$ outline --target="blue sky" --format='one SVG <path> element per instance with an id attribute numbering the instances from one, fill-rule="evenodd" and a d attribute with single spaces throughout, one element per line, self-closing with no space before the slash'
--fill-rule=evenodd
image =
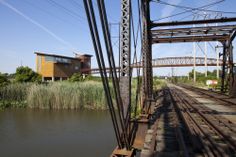
<path id="1" fill-rule="evenodd" d="M 82 0 L 0 0 L 0 17 L 1 21 L 0 38 L 0 72 L 14 73 L 17 66 L 21 65 L 28 66 L 35 69 L 35 51 L 50 53 L 54 53 L 62 55 L 73 56 L 73 52 L 82 53 L 94 54 L 93 48 L 83 5 Z M 153 58 L 169 56 L 190 56 L 192 53 L 192 43 L 185 44 L 171 44 L 153 45 Z M 152 19 L 159 19 L 183 11 L 182 9 L 153 2 L 151 4 L 151 9 Z M 110 22 L 119 22 L 120 16 L 120 0 L 105 0 L 107 8 L 108 18 Z M 174 4 L 193 7 L 197 7 L 214 2 L 219 0 L 163 0 L 163 1 Z M 231 11 L 236 12 L 236 0 L 225 0 L 225 1 L 208 9 L 226 11 Z M 162 21 L 175 20 L 190 20 L 194 17 L 190 13 L 166 19 Z M 154 75 L 168 75 L 172 71 L 168 68 L 154 69 Z M 186 74 L 192 68 L 176 68 L 174 72 L 178 75 Z M 118 36 L 118 26 L 112 26 L 112 36 Z M 208 45 L 208 57 L 215 57 L 215 53 Z M 133 0 L 133 4 L 134 16 L 137 15 L 137 1 Z M 92 67 L 97 67 L 95 56 L 94 56 L 92 62 Z M 114 46 L 115 57 L 118 59 L 118 55 L 117 46 Z M 224 14 L 221 16 L 236 16 L 236 14 Z M 197 56 L 203 56 L 201 51 L 197 50 Z M 135 27 L 137 27 L 137 18 L 135 18 Z M 113 38 L 113 43 L 117 43 L 117 39 Z M 212 13 L 210 16 L 214 18 L 216 15 Z M 197 68 L 202 72 L 203 68 Z M 214 68 L 210 68 L 211 71 Z"/>

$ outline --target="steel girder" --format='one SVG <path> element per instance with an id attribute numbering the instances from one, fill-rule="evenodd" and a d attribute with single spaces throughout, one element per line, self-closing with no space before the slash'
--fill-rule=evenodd
<path id="1" fill-rule="evenodd" d="M 124 117 L 126 117 L 128 110 L 129 105 L 130 107 L 131 100 L 130 102 L 131 96 L 131 76 L 130 71 L 131 73 L 130 64 L 131 60 L 130 43 L 130 24 L 131 4 L 131 0 L 122 0 L 121 3 L 121 27 L 120 50 L 120 59 L 121 59 L 120 63 L 121 67 L 120 72 L 120 84 L 121 96 L 123 104 Z"/>
<path id="2" fill-rule="evenodd" d="M 198 27 L 180 28 L 168 29 L 164 29 L 152 30 L 152 34 L 154 38 L 156 36 L 159 37 L 168 37 L 183 36 L 204 35 L 220 35 L 225 34 L 229 35 L 230 34 L 236 29 L 236 25 L 228 25 L 224 26 L 216 26 Z"/>
<path id="3" fill-rule="evenodd" d="M 171 26 L 189 25 L 198 24 L 203 24 L 218 23 L 232 22 L 236 22 L 236 18 L 234 17 L 232 18 L 225 18 L 213 19 L 203 20 L 187 21 L 179 21 L 167 22 L 157 23 L 153 23 L 151 24 L 152 28 L 156 27 Z"/>
<path id="4" fill-rule="evenodd" d="M 143 33 L 142 46 L 143 72 L 143 85 L 142 83 L 143 91 L 143 105 L 145 105 L 146 101 L 152 99 L 153 95 L 153 82 L 152 63 L 152 47 L 151 38 L 150 15 L 150 1 L 148 0 L 143 0 L 141 2 L 143 3 L 141 4 L 142 10 L 142 15 Z"/>
<path id="5" fill-rule="evenodd" d="M 196 42 L 205 41 L 219 41 L 223 42 L 230 39 L 234 38 L 235 36 L 236 25 L 228 25 L 224 26 L 216 26 L 196 27 L 180 28 L 166 29 L 152 30 L 152 33 L 153 43 L 164 43 L 187 42 L 191 42 L 198 41 Z"/>

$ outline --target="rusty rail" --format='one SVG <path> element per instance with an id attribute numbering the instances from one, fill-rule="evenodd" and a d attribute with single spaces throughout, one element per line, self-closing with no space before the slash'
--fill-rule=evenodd
<path id="1" fill-rule="evenodd" d="M 229 135 L 234 135 L 236 134 L 235 130 L 235 126 L 231 125 L 225 120 L 221 117 L 209 114 L 209 113 L 213 111 L 206 107 L 201 104 L 185 93 L 176 88 L 172 87 L 171 86 L 170 91 L 173 97 L 174 103 L 176 108 L 180 114 L 185 123 L 185 124 L 188 129 L 194 144 L 197 140 L 199 141 L 196 147 L 199 151 L 201 148 L 204 148 L 202 153 L 211 156 L 218 156 L 220 155 L 225 156 L 229 156 L 236 153 L 236 141 Z M 201 145 L 199 148 L 199 144 Z"/>

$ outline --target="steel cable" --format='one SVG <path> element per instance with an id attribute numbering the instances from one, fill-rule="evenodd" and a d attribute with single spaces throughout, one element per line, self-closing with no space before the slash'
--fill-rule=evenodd
<path id="1" fill-rule="evenodd" d="M 104 59 L 98 33 L 95 17 L 93 7 L 91 1 L 92 0 L 84 0 L 85 11 L 86 11 L 88 22 L 90 29 L 90 31 L 94 47 L 97 60 L 99 68 L 100 73 L 102 80 L 109 109 L 111 116 L 112 121 L 119 149 L 120 148 L 122 147 L 121 137 L 119 128 L 113 104 L 110 91 L 109 84 L 107 77 L 105 66 Z"/>
<path id="2" fill-rule="evenodd" d="M 114 89 L 116 101 L 118 108 L 120 123 L 120 124 L 122 131 L 124 137 L 123 137 L 126 148 L 129 149 L 129 144 L 128 140 L 127 133 L 128 126 L 125 125 L 124 120 L 128 121 L 130 120 L 126 117 L 124 118 L 122 100 L 121 98 L 119 85 L 117 76 L 116 72 L 116 68 L 114 58 L 112 46 L 110 36 L 111 38 L 110 34 L 107 20 L 107 16 L 104 1 L 102 0 L 97 0 L 98 7 L 100 16 L 100 19 L 102 24 L 102 28 L 104 36 L 105 45 L 107 50 L 107 54 L 108 58 L 110 71 L 112 75 L 112 81 Z"/>

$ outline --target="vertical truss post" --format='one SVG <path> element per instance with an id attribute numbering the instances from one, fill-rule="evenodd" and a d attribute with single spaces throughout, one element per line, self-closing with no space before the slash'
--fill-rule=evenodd
<path id="1" fill-rule="evenodd" d="M 130 20 L 131 4 L 131 0 L 122 0 L 121 3 L 121 23 L 120 29 L 121 33 L 120 44 L 120 57 L 121 61 L 120 78 L 120 84 L 121 96 L 123 104 L 124 117 L 127 118 L 127 116 L 129 108 L 131 101 L 131 82 L 130 65 L 131 59 L 130 32 Z"/>
<path id="2" fill-rule="evenodd" d="M 228 60 L 229 64 L 228 62 L 229 66 L 229 93 L 230 97 L 234 97 L 235 99 L 236 95 L 236 84 L 234 67 L 233 56 L 233 49 L 232 42 L 230 42 L 229 45 L 229 49 L 228 53 L 230 54 L 228 54 L 229 58 Z"/>
<path id="3" fill-rule="evenodd" d="M 151 36 L 151 32 L 150 9 L 150 0 L 142 0 L 142 16 L 143 32 L 142 47 L 143 65 L 143 79 L 142 83 L 143 91 L 143 108 L 148 102 L 148 101 L 152 99 L 153 97 L 153 83 L 152 64 L 152 53 L 151 49 L 152 49 Z"/>
<path id="4" fill-rule="evenodd" d="M 226 71 L 225 73 L 226 67 L 226 59 L 227 61 L 226 53 L 227 49 L 226 42 L 224 42 L 222 43 L 223 47 L 223 55 L 222 53 L 223 57 L 223 63 L 222 67 L 221 82 L 221 92 L 224 92 L 225 90 L 225 79 Z"/>

